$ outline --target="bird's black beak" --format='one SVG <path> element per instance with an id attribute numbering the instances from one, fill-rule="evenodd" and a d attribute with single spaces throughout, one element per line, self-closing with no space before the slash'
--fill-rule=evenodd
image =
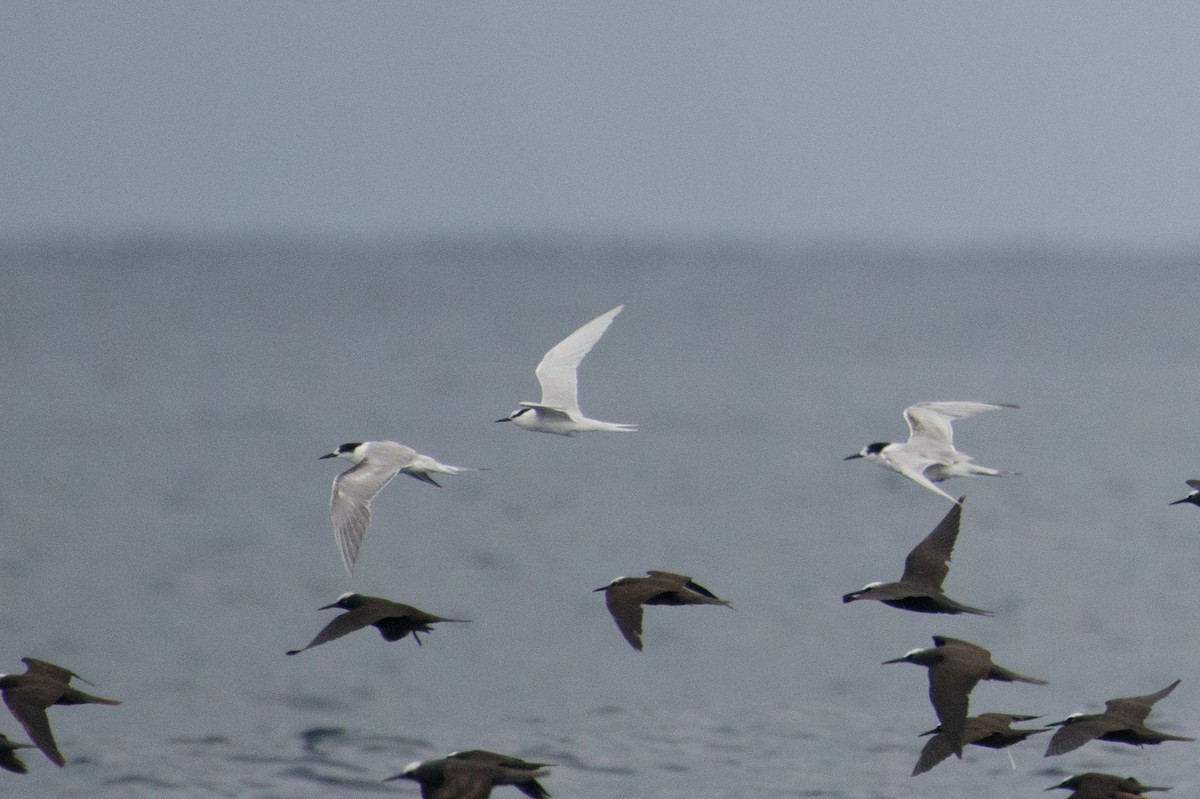
<path id="1" fill-rule="evenodd" d="M 592 592 L 598 592 L 605 591 L 611 586 L 607 586 L 607 585 L 602 587 L 594 589 L 593 590 Z"/>
<path id="2" fill-rule="evenodd" d="M 882 661 L 881 665 L 900 663 L 907 662 L 905 657 L 901 657 Z"/>
<path id="3" fill-rule="evenodd" d="M 497 423 L 502 422 L 507 422 L 512 420 L 508 417 L 507 417 L 499 419 L 495 420 L 493 420 Z"/>
<path id="4" fill-rule="evenodd" d="M 333 452 L 326 454 L 319 457 L 319 459 L 324 459 L 333 458 L 337 456 L 337 452 Z"/>
<path id="5" fill-rule="evenodd" d="M 863 457 L 861 453 L 856 453 L 846 457 L 842 460 L 848 460 L 861 458 Z"/>
<path id="6" fill-rule="evenodd" d="M 318 608 L 319 610 L 330 609 L 336 609 L 341 607 L 336 603 L 332 603 Z"/>
<path id="7" fill-rule="evenodd" d="M 1185 503 L 1189 502 L 1189 498 L 1184 498 L 1179 500 L 1168 503 L 1169 505 L 1173 505 Z"/>

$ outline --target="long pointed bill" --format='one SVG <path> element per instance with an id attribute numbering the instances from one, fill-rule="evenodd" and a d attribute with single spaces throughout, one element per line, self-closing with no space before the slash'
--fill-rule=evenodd
<path id="1" fill-rule="evenodd" d="M 863 457 L 861 453 L 856 453 L 846 457 L 842 460 L 848 460 L 861 458 Z"/>
<path id="2" fill-rule="evenodd" d="M 317 459 L 324 459 L 333 458 L 337 457 L 337 452 L 332 452 L 321 456 Z"/>

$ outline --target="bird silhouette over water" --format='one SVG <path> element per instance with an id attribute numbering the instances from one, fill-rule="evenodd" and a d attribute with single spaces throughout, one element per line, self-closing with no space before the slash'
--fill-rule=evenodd
<path id="1" fill-rule="evenodd" d="M 577 370 L 584 357 L 588 354 L 624 307 L 620 305 L 599 316 L 580 327 L 545 353 L 534 371 L 543 391 L 540 402 L 520 402 L 517 410 L 495 422 L 511 422 L 526 430 L 570 436 L 589 431 L 626 432 L 636 431 L 636 425 L 600 421 L 586 417 L 580 409 L 578 399 Z"/>
<path id="2" fill-rule="evenodd" d="M 1190 479 L 1185 481 L 1191 490 L 1188 495 L 1181 499 L 1168 503 L 1170 505 L 1174 505 L 1187 503 L 1200 506 L 1200 479 Z"/>
<path id="3" fill-rule="evenodd" d="M 452 753 L 444 758 L 409 763 L 402 772 L 384 780 L 408 779 L 420 783 L 422 799 L 488 799 L 494 786 L 512 785 L 531 799 L 549 799 L 550 794 L 537 780 L 548 775 L 546 769 L 550 764 L 530 762 L 486 750 L 472 750 Z"/>
<path id="4" fill-rule="evenodd" d="M 33 744 L 26 744 L 14 742 L 0 733 L 0 768 L 19 774 L 27 774 L 27 766 L 16 754 L 16 750 L 24 748 L 35 748 Z"/>
<path id="5" fill-rule="evenodd" d="M 970 401 L 925 401 L 909 406 L 902 412 L 911 434 L 906 442 L 876 442 L 868 445 L 855 454 L 848 456 L 843 460 L 862 458 L 893 470 L 953 502 L 954 498 L 934 484 L 950 477 L 983 475 L 988 476 L 1000 476 L 1008 473 L 976 464 L 971 457 L 960 452 L 954 447 L 951 423 L 990 410 L 1019 407 L 1013 404 Z"/>
<path id="6" fill-rule="evenodd" d="M 18 675 L 0 674 L 0 690 L 5 704 L 33 742 L 52 762 L 61 767 L 67 762 L 55 743 L 46 711 L 51 705 L 69 705 L 93 703 L 119 706 L 119 701 L 89 695 L 69 685 L 72 678 L 88 682 L 68 669 L 46 661 L 26 657 L 21 660 L 26 666 L 26 672 Z"/>
<path id="7" fill-rule="evenodd" d="M 671 572 L 651 570 L 647 572 L 648 577 L 618 577 L 605 586 L 593 590 L 606 592 L 606 606 L 622 634 L 632 647 L 639 651 L 643 651 L 642 634 L 643 605 L 694 605 L 701 604 L 731 606 L 728 601 L 717 598 L 711 591 L 695 582 L 690 577 Z"/>
<path id="8" fill-rule="evenodd" d="M 1167 791 L 1169 787 L 1143 785 L 1135 778 L 1095 772 L 1089 772 L 1070 777 L 1044 790 L 1065 789 L 1074 791 L 1067 799 L 1136 799 L 1149 791 Z"/>
<path id="9" fill-rule="evenodd" d="M 1167 696 L 1181 683 L 1177 680 L 1164 689 L 1144 696 L 1110 699 L 1105 702 L 1105 712 L 1097 714 L 1073 714 L 1063 721 L 1050 723 L 1059 728 L 1052 737 L 1045 753 L 1047 757 L 1061 754 L 1074 750 L 1094 739 L 1134 745 L 1153 745 L 1168 741 L 1194 741 L 1195 738 L 1164 733 L 1147 727 L 1144 723 L 1155 703 Z"/>
<path id="10" fill-rule="evenodd" d="M 338 475 L 333 481 L 330 505 L 331 520 L 336 541 L 347 572 L 352 574 L 362 540 L 371 522 L 370 503 L 377 494 L 400 473 L 437 487 L 441 486 L 430 474 L 435 473 L 453 475 L 478 469 L 448 465 L 420 453 L 405 445 L 392 441 L 347 442 L 318 459 L 338 458 L 351 461 L 354 465 Z"/>
<path id="11" fill-rule="evenodd" d="M 321 610 L 338 608 L 347 611 L 332 620 L 304 647 L 286 652 L 292 655 L 331 641 L 368 626 L 376 627 L 385 641 L 397 641 L 410 633 L 419 646 L 421 642 L 418 633 L 432 633 L 432 623 L 453 622 L 465 623 L 470 620 L 446 618 L 433 615 L 412 606 L 381 598 L 346 592 L 333 603 L 319 608 Z"/>
<path id="12" fill-rule="evenodd" d="M 890 583 L 876 582 L 869 583 L 861 589 L 843 596 L 844 603 L 860 600 L 877 600 L 887 605 L 916 612 L 954 614 L 964 613 L 991 616 L 993 612 L 961 604 L 945 595 L 941 586 L 949 570 L 949 565 L 959 530 L 963 499 L 962 496 L 929 535 L 910 551 L 906 558 L 903 573 L 899 581 Z"/>
<path id="13" fill-rule="evenodd" d="M 934 648 L 911 650 L 902 657 L 884 661 L 885 664 L 906 662 L 924 666 L 928 669 L 929 697 L 942 728 L 942 733 L 954 754 L 961 758 L 965 737 L 965 731 L 970 692 L 980 680 L 1017 681 L 1040 685 L 1048 684 L 1044 680 L 1023 675 L 997 665 L 993 662 L 989 651 L 977 645 L 963 640 L 938 635 L 933 637 Z"/>
<path id="14" fill-rule="evenodd" d="M 985 713 L 965 719 L 963 743 L 994 749 L 1006 748 L 1040 732 L 1050 731 L 1048 727 L 1017 729 L 1011 727 L 1012 723 L 1034 720 L 1038 716 L 1000 713 Z M 931 736 L 922 749 L 912 773 L 912 777 L 926 772 L 955 753 L 940 726 L 921 735 Z"/>

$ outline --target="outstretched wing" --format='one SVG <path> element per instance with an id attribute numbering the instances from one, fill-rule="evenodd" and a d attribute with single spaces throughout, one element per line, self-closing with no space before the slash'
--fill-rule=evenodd
<path id="1" fill-rule="evenodd" d="M 632 647 L 639 651 L 643 651 L 643 644 L 641 638 L 642 631 L 643 609 L 641 603 L 635 598 L 631 598 L 628 593 L 616 590 L 608 590 L 606 594 L 606 604 L 610 613 L 622 634 Z"/>
<path id="2" fill-rule="evenodd" d="M 957 502 L 929 535 L 912 550 L 906 558 L 902 581 L 940 587 L 947 574 L 960 525 L 963 498 L 959 498 Z"/>
<path id="3" fill-rule="evenodd" d="M 23 686 L 3 692 L 4 702 L 35 745 L 53 762 L 60 767 L 66 766 L 66 759 L 58 749 L 52 733 L 46 710 L 55 700 L 61 692 L 56 692 L 53 685 L 40 681 L 36 684 Z"/>
<path id="4" fill-rule="evenodd" d="M 1154 704 L 1169 694 L 1178 686 L 1181 680 L 1177 680 L 1162 690 L 1143 696 L 1111 699 L 1106 702 L 1106 711 L 1109 715 L 1117 717 L 1122 721 L 1133 723 L 1142 723 L 1148 716 Z"/>
<path id="5" fill-rule="evenodd" d="M 541 405 L 568 410 L 578 411 L 577 386 L 577 369 L 582 360 L 602 336 L 613 320 L 624 308 L 620 305 L 586 323 L 553 347 L 545 354 L 534 371 L 542 388 Z"/>
<path id="6" fill-rule="evenodd" d="M 378 619 L 378 613 L 371 607 L 362 607 L 341 614 L 332 620 L 303 648 L 290 651 L 286 654 L 292 655 L 339 638 L 364 627 Z"/>
<path id="7" fill-rule="evenodd" d="M 399 468 L 394 466 L 380 467 L 368 458 L 338 475 L 333 482 L 331 498 L 331 520 L 338 548 L 348 573 L 352 573 L 361 542 L 371 521 L 370 501 L 398 474 Z"/>
<path id="8" fill-rule="evenodd" d="M 905 409 L 903 415 L 910 429 L 910 443 L 919 439 L 948 446 L 953 446 L 953 434 L 951 422 L 969 417 L 983 412 L 1007 407 L 1014 408 L 1018 406 L 1006 403 L 995 403 L 972 401 L 930 401 L 917 403 Z"/>

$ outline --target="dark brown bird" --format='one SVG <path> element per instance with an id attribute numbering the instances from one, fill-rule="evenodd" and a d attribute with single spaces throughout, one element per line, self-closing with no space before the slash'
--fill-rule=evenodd
<path id="1" fill-rule="evenodd" d="M 957 502 L 929 535 L 913 548 L 906 558 L 903 573 L 899 581 L 890 583 L 876 582 L 869 583 L 860 590 L 843 595 L 842 601 L 846 603 L 863 599 L 877 600 L 887 605 L 916 612 L 955 614 L 966 613 L 991 616 L 993 612 L 961 604 L 946 596 L 941 587 L 947 573 L 959 530 L 964 497 L 960 497 Z"/>
<path id="2" fill-rule="evenodd" d="M 1170 790 L 1169 787 L 1143 785 L 1134 777 L 1122 777 L 1105 773 L 1089 772 L 1070 777 L 1060 783 L 1045 789 L 1047 791 L 1058 789 L 1070 789 L 1074 792 L 1066 799 L 1136 799 L 1148 791 L 1161 791 Z"/>
<path id="3" fill-rule="evenodd" d="M 353 593 L 345 593 L 334 603 L 318 608 L 322 610 L 337 608 L 348 611 L 331 620 L 308 645 L 300 649 L 290 650 L 286 654 L 293 655 L 344 636 L 367 626 L 376 627 L 385 641 L 396 641 L 411 633 L 417 644 L 421 645 L 418 633 L 432 633 L 432 624 L 442 622 L 466 623 L 470 620 L 445 618 L 430 614 L 414 607 L 381 598 Z"/>
<path id="4" fill-rule="evenodd" d="M 16 743 L 0 733 L 0 767 L 12 772 L 20 774 L 27 774 L 27 768 L 25 764 L 16 754 L 15 750 L 23 748 L 36 748 L 31 744 Z"/>
<path id="5" fill-rule="evenodd" d="M 1171 693 L 1181 681 L 1177 680 L 1160 691 L 1145 696 L 1109 699 L 1106 703 L 1106 711 L 1099 714 L 1073 714 L 1063 721 L 1050 723 L 1059 728 L 1051 738 L 1045 756 L 1059 755 L 1073 750 L 1094 739 L 1136 745 L 1157 744 L 1167 741 L 1194 741 L 1195 738 L 1168 734 L 1146 727 L 1143 722 L 1148 716 L 1154 704 Z"/>
<path id="6" fill-rule="evenodd" d="M 511 784 L 531 799 L 549 799 L 550 793 L 536 780 L 549 774 L 545 770 L 550 764 L 530 762 L 486 750 L 472 750 L 452 753 L 444 758 L 426 761 L 416 761 L 407 765 L 402 772 L 384 780 L 408 779 L 420 783 L 422 799 L 487 799 L 494 786 Z"/>
<path id="7" fill-rule="evenodd" d="M 605 591 L 607 607 L 622 634 L 632 647 L 639 651 L 644 650 L 641 638 L 643 613 L 642 605 L 691 605 L 702 604 L 730 606 L 730 602 L 718 598 L 710 591 L 687 576 L 665 571 L 650 570 L 647 577 L 617 577 L 606 586 L 593 591 Z"/>
<path id="8" fill-rule="evenodd" d="M 89 695 L 69 685 L 71 678 L 77 678 L 90 685 L 88 681 L 68 669 L 46 661 L 26 657 L 21 660 L 26 666 L 26 673 L 18 675 L 0 675 L 0 689 L 4 702 L 34 743 L 52 762 L 61 767 L 67 762 L 58 749 L 53 737 L 46 710 L 52 705 L 68 705 L 94 703 L 119 706 L 119 701 Z"/>
<path id="9" fill-rule="evenodd" d="M 1193 490 L 1185 497 L 1169 503 L 1171 505 L 1188 503 L 1200 506 L 1200 479 L 1189 479 L 1184 482 Z"/>
<path id="10" fill-rule="evenodd" d="M 1039 685 L 1048 684 L 1043 680 L 1022 675 L 994 664 L 989 651 L 970 642 L 943 636 L 933 636 L 934 648 L 911 650 L 902 657 L 885 661 L 884 664 L 907 662 L 928 667 L 929 697 L 942 728 L 942 733 L 954 754 L 961 758 L 965 737 L 965 729 L 970 692 L 980 680 L 1019 681 Z"/>
<path id="11" fill-rule="evenodd" d="M 1050 730 L 1046 727 L 1022 729 L 1012 729 L 1011 723 L 1034 720 L 1038 716 L 998 713 L 985 713 L 975 717 L 968 717 L 965 721 L 963 743 L 994 749 L 1002 749 L 1024 740 L 1032 735 Z M 912 773 L 913 777 L 928 771 L 954 753 L 940 726 L 920 735 L 932 736 L 923 747 Z"/>

